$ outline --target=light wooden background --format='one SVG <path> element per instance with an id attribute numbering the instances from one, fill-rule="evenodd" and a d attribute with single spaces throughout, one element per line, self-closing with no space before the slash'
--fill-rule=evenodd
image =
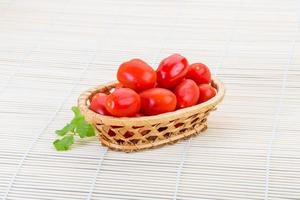
<path id="1" fill-rule="evenodd" d="M 0 0 L 0 200 L 63 200 L 67 199 L 136 200 L 156 199 L 201 200 L 231 200 L 262 199 L 267 200 L 300 199 L 300 3 L 296 0 L 153 0 L 21 0 Z M 198 137 L 159 149 L 129 154 L 110 151 L 99 145 L 95 138 L 77 143 L 71 151 L 61 153 L 54 150 L 51 144 L 55 137 L 54 131 L 64 125 L 71 117 L 70 107 L 75 104 L 77 96 L 85 89 L 115 79 L 115 72 L 120 62 L 136 57 L 142 58 L 155 67 L 161 59 L 175 52 L 185 55 L 192 62 L 200 61 L 209 65 L 215 74 L 226 84 L 227 90 L 226 98 L 217 111 L 209 117 L 209 130 Z"/>

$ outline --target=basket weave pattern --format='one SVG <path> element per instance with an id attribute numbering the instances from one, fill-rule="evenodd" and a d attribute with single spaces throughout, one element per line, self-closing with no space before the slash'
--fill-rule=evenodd
<path id="1" fill-rule="evenodd" d="M 98 132 L 99 138 L 102 144 L 114 150 L 120 150 L 128 152 L 155 147 L 165 144 L 175 142 L 181 139 L 184 139 L 201 132 L 207 129 L 207 118 L 209 114 L 224 97 L 225 91 L 223 84 L 218 79 L 214 78 L 211 85 L 217 89 L 217 95 L 208 101 L 204 103 L 180 110 L 168 113 L 152 116 L 133 118 L 118 118 L 109 116 L 105 116 L 95 113 L 88 109 L 89 103 L 89 98 L 97 92 L 102 92 L 108 94 L 115 87 L 116 83 L 111 83 L 104 86 L 93 88 L 81 94 L 78 100 L 78 103 L 80 110 L 88 122 L 92 124 Z"/>

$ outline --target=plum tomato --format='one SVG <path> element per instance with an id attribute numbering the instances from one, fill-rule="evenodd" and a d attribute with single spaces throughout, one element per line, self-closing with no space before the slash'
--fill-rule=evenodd
<path id="1" fill-rule="evenodd" d="M 177 100 L 177 107 L 178 109 L 192 106 L 196 104 L 197 104 L 199 97 L 199 90 L 198 86 L 193 80 L 189 79 L 185 79 L 184 81 L 179 84 L 176 88 L 174 92 L 176 96 Z"/>
<path id="2" fill-rule="evenodd" d="M 198 85 L 201 84 L 209 84 L 211 81 L 211 73 L 208 67 L 205 65 L 201 63 L 195 63 L 191 65 L 190 64 L 189 72 L 188 70 L 187 78 L 194 80 Z"/>
<path id="3" fill-rule="evenodd" d="M 148 64 L 143 61 L 139 59 L 133 59 L 129 61 L 122 63 L 119 68 L 117 74 L 117 78 L 121 84 L 125 87 L 130 88 L 138 92 L 140 92 L 144 90 L 149 89 L 154 87 L 156 83 L 156 73 Z"/>
<path id="4" fill-rule="evenodd" d="M 118 89 L 117 89 L 109 95 L 108 96 L 105 103 L 105 107 L 110 114 L 117 117 L 130 117 L 136 115 L 139 111 L 141 106 L 140 97 L 135 91 L 129 88 L 120 88 Z"/>
<path id="5" fill-rule="evenodd" d="M 175 94 L 173 93 L 169 90 L 162 88 L 151 88 L 153 89 L 146 90 L 141 93 L 140 92 L 141 102 L 141 110 L 144 114 L 149 115 L 155 115 L 163 113 L 168 112 L 174 111 L 176 108 L 176 104 L 177 102 Z"/>
<path id="6" fill-rule="evenodd" d="M 170 56 L 161 61 L 157 70 L 157 81 L 159 86 L 165 88 L 173 88 L 181 82 L 184 78 L 188 72 L 189 66 L 188 68 L 188 63 L 187 59 L 179 54 L 174 54 Z"/>
<path id="7" fill-rule="evenodd" d="M 199 99 L 198 103 L 202 103 L 210 99 L 216 95 L 216 90 L 211 85 L 207 84 L 200 84 L 199 87 Z"/>
<path id="8" fill-rule="evenodd" d="M 109 115 L 109 114 L 105 107 L 105 103 L 107 98 L 107 95 L 103 93 L 99 93 L 95 94 L 91 99 L 90 104 L 90 109 L 95 112 L 103 115 Z"/>

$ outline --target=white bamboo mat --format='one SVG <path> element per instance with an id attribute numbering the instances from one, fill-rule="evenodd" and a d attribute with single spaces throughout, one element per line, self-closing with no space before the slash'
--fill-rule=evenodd
<path id="1" fill-rule="evenodd" d="M 300 200 L 300 194 L 300 5 L 298 0 L 202 0 L 153 0 L 149 1 L 133 0 L 0 0 L 0 187 L 0 199 L 7 200 L 61 200 L 70 199 L 133 200 L 160 199 L 197 200 L 201 199 L 222 200 L 268 199 L 273 200 L 287 199 Z M 96 138 L 77 143 L 70 152 L 56 152 L 51 145 L 55 137 L 54 131 L 62 127 L 71 117 L 70 107 L 76 104 L 76 97 L 85 89 L 115 79 L 116 69 L 121 62 L 134 57 L 145 59 L 155 67 L 161 59 L 175 52 L 183 54 L 192 62 L 200 61 L 208 64 L 227 87 L 226 99 L 209 118 L 209 129 L 203 134 L 192 139 L 158 149 L 129 154 L 111 151 L 99 145 Z"/>

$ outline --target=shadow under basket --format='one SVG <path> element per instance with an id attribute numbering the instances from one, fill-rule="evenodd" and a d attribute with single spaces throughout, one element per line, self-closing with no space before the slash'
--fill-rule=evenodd
<path id="1" fill-rule="evenodd" d="M 114 150 L 119 150 L 129 152 L 156 147 L 166 144 L 175 142 L 179 140 L 188 138 L 207 129 L 207 118 L 210 112 L 216 109 L 216 105 L 221 102 L 225 94 L 225 88 L 222 82 L 215 78 L 213 78 L 212 85 L 217 91 L 216 96 L 209 100 L 203 103 L 190 107 L 171 112 L 161 114 L 153 116 L 133 117 L 124 117 L 120 118 L 101 115 L 96 113 L 89 109 L 89 101 L 90 97 L 99 92 L 109 94 L 118 82 L 114 82 L 99 86 L 86 91 L 81 94 L 78 100 L 78 105 L 81 112 L 85 117 L 86 120 L 94 126 L 98 133 L 99 139 L 102 144 Z"/>

